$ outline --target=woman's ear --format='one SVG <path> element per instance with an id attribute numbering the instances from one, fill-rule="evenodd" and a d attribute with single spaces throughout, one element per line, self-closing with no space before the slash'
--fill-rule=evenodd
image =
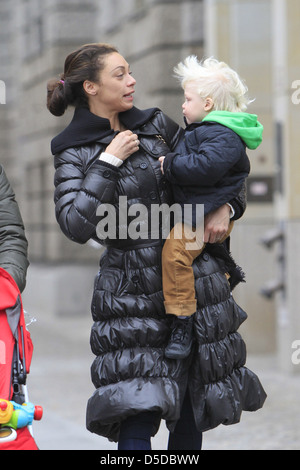
<path id="1" fill-rule="evenodd" d="M 213 111 L 212 110 L 214 106 L 214 103 L 212 99 L 209 97 L 208 96 L 205 100 L 204 110 L 207 112 Z"/>
<path id="2" fill-rule="evenodd" d="M 85 92 L 89 95 L 94 96 L 96 95 L 98 90 L 97 85 L 97 84 L 88 80 L 85 80 L 83 83 L 83 87 Z"/>

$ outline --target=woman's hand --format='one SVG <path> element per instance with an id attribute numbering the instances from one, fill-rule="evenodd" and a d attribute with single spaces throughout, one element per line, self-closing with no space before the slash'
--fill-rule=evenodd
<path id="1" fill-rule="evenodd" d="M 117 134 L 116 136 L 107 147 L 105 151 L 110 154 L 124 161 L 132 154 L 139 149 L 139 144 L 138 135 L 134 134 L 130 130 L 126 130 Z"/>
<path id="2" fill-rule="evenodd" d="M 205 216 L 204 225 L 204 243 L 216 243 L 224 237 L 227 232 L 229 228 L 230 218 L 230 207 L 226 204 L 216 210 L 210 213 Z"/>

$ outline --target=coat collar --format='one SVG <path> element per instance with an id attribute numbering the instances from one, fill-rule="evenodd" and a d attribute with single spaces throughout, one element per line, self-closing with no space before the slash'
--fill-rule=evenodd
<path id="1" fill-rule="evenodd" d="M 66 128 L 51 141 L 51 152 L 54 155 L 72 147 L 90 144 L 110 135 L 114 135 L 116 133 L 111 129 L 109 120 L 98 116 L 92 113 L 86 108 L 76 108 L 71 122 Z M 142 110 L 135 107 L 126 112 L 120 113 L 120 120 L 128 129 L 133 130 L 137 129 L 149 121 L 154 114 L 158 111 L 158 108 L 153 108 Z"/>

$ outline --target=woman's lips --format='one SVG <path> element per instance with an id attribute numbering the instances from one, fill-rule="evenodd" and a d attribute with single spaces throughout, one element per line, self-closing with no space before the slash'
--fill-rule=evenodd
<path id="1" fill-rule="evenodd" d="M 133 96 L 134 92 L 133 90 L 132 92 L 125 95 L 124 94 L 124 98 L 128 99 L 129 100 L 133 100 Z"/>

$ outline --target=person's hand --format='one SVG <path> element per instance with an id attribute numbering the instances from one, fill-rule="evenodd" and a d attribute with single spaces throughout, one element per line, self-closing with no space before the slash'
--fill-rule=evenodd
<path id="1" fill-rule="evenodd" d="M 204 243 L 216 243 L 222 239 L 226 234 L 228 232 L 230 220 L 230 207 L 226 204 L 216 210 L 206 215 L 204 221 Z"/>
<path id="2" fill-rule="evenodd" d="M 127 159 L 128 157 L 139 149 L 139 143 L 138 136 L 131 131 L 127 130 L 117 134 L 116 136 L 106 148 L 106 152 L 110 154 L 115 156 L 123 161 Z"/>
<path id="3" fill-rule="evenodd" d="M 166 156 L 161 156 L 160 158 L 159 156 L 159 160 L 161 163 L 161 171 L 163 175 L 164 173 L 163 169 L 163 165 L 165 157 Z"/>

